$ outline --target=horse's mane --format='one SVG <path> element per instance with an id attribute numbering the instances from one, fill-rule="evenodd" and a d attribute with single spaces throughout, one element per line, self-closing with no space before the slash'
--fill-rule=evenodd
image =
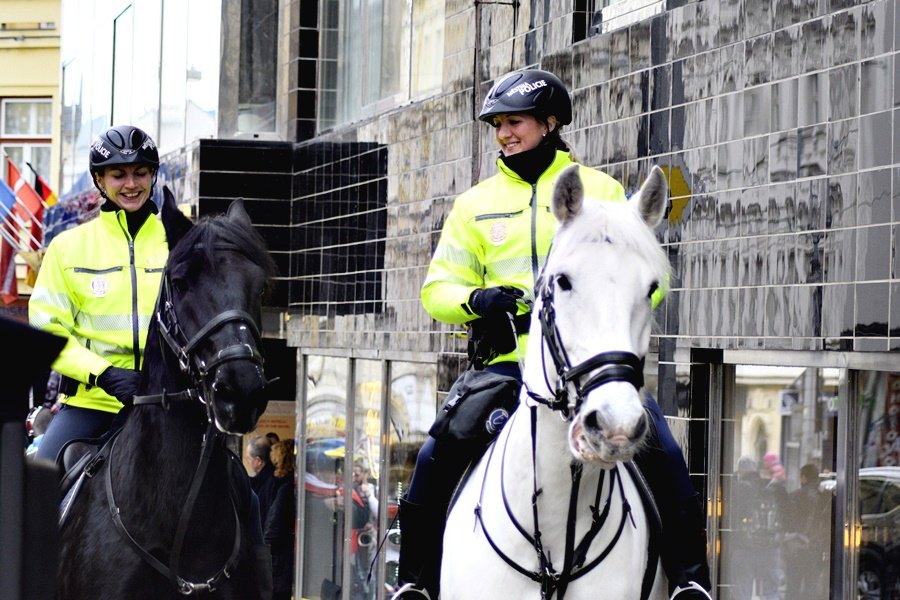
<path id="1" fill-rule="evenodd" d="M 245 226 L 222 215 L 201 218 L 184 236 L 170 252 L 168 259 L 170 265 L 181 263 L 189 259 L 194 260 L 200 259 L 205 267 L 213 267 L 217 243 L 226 243 L 235 246 L 254 263 L 263 268 L 266 274 L 268 292 L 276 272 L 275 264 L 268 252 L 262 236 L 252 226 Z"/>

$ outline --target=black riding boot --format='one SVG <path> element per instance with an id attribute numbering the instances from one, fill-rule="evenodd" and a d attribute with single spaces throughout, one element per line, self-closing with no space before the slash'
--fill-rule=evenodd
<path id="1" fill-rule="evenodd" d="M 439 577 L 443 531 L 444 529 L 443 511 L 436 510 L 429 506 L 408 502 L 405 497 L 400 499 L 400 511 L 399 516 L 401 539 L 399 558 L 399 580 L 401 584 L 413 584 L 407 587 L 407 591 L 394 596 L 394 600 L 408 600 L 426 598 L 437 599 L 439 591 Z M 420 590 L 427 590 L 429 595 L 425 597 Z"/>
<path id="2" fill-rule="evenodd" d="M 692 489 L 680 451 L 671 439 L 669 448 L 663 448 L 655 427 L 650 427 L 646 445 L 635 458 L 635 462 L 646 480 L 658 509 L 662 527 L 662 538 L 660 546 L 662 564 L 668 580 L 670 597 L 674 600 L 709 600 L 711 585 L 706 550 L 705 517 L 699 495 Z"/>

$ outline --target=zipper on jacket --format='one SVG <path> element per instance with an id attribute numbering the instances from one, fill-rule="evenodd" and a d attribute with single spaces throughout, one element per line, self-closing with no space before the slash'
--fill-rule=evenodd
<path id="1" fill-rule="evenodd" d="M 120 266 L 103 269 L 94 269 L 83 267 L 74 267 L 73 271 L 77 273 L 102 274 L 104 274 L 121 271 L 123 267 Z"/>
<path id="2" fill-rule="evenodd" d="M 537 241 L 537 233 L 536 229 L 537 225 L 537 214 L 538 209 L 537 202 L 537 183 L 532 183 L 532 188 L 531 207 L 532 211 L 531 234 L 531 244 L 533 280 L 536 284 L 539 275 L 538 268 Z"/>
<path id="3" fill-rule="evenodd" d="M 137 290 L 137 275 L 133 239 L 128 236 L 128 242 L 130 261 L 130 269 L 132 289 L 132 321 L 134 370 L 140 370 L 139 320 Z"/>
<path id="4" fill-rule="evenodd" d="M 494 219 L 501 218 L 509 218 L 517 216 L 522 214 L 525 210 L 520 210 L 518 211 L 502 213 L 492 213 L 476 215 L 474 219 L 476 222 L 478 221 Z"/>

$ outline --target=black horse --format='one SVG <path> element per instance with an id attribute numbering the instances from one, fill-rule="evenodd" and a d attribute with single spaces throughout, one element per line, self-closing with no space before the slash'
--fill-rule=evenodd
<path id="1" fill-rule="evenodd" d="M 149 328 L 141 380 L 133 408 L 119 434 L 91 461 L 63 525 L 58 583 L 59 600 L 115 599 L 146 600 L 196 595 L 201 598 L 253 600 L 271 596 L 271 573 L 267 547 L 254 544 L 251 534 L 252 503 L 248 479 L 238 459 L 224 446 L 224 433 L 246 433 L 254 428 L 267 403 L 258 327 L 262 299 L 273 274 L 271 259 L 240 201 L 233 202 L 225 216 L 201 220 L 195 225 L 179 212 L 167 188 L 161 213 L 170 249 L 154 319 Z"/>

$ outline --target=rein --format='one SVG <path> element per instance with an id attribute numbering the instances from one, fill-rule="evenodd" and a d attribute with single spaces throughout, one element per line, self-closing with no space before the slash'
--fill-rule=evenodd
<path id="1" fill-rule="evenodd" d="M 215 384 L 209 384 L 208 379 L 218 366 L 227 361 L 248 360 L 263 368 L 263 358 L 257 349 L 262 343 L 258 328 L 253 318 L 245 311 L 234 309 L 219 313 L 189 339 L 178 321 L 172 297 L 169 272 L 167 267 L 163 272 L 156 319 L 163 348 L 168 347 L 178 361 L 180 371 L 191 379 L 191 386 L 179 392 L 171 393 L 164 389 L 161 393 L 134 397 L 134 405 L 161 405 L 168 413 L 173 403 L 198 401 L 205 406 L 207 426 L 202 439 L 200 458 L 191 480 L 188 494 L 180 512 L 168 567 L 151 554 L 134 539 L 125 526 L 113 493 L 111 464 L 106 481 L 106 494 L 112 519 L 117 530 L 143 560 L 170 581 L 180 594 L 185 595 L 214 591 L 222 578 L 229 578 L 240 556 L 242 530 L 233 485 L 227 485 L 235 524 L 235 535 L 231 553 L 223 566 L 204 582 L 189 582 L 178 575 L 184 543 L 192 514 L 213 453 L 223 434 L 216 427 L 211 400 L 215 392 Z M 218 351 L 210 361 L 204 361 L 196 352 L 221 327 L 233 321 L 243 325 L 251 332 L 256 346 L 243 343 L 230 345 Z M 242 251 L 238 246 L 230 244 L 215 245 L 220 250 Z M 106 462 L 111 462 L 115 441 Z"/>
<path id="2" fill-rule="evenodd" d="M 537 486 L 536 450 L 536 406 L 530 406 L 533 471 L 533 493 L 531 497 L 533 525 L 533 534 L 529 534 L 515 517 L 509 503 L 504 484 L 505 460 L 509 435 L 505 439 L 501 457 L 500 478 L 501 495 L 506 513 L 517 530 L 535 550 L 539 567 L 537 571 L 531 571 L 516 562 L 501 549 L 491 536 L 484 521 L 481 508 L 485 490 L 488 470 L 497 444 L 491 446 L 484 472 L 479 500 L 475 508 L 476 518 L 488 543 L 499 557 L 517 572 L 541 585 L 541 599 L 553 598 L 554 593 L 561 600 L 569 584 L 587 573 L 600 564 L 617 544 L 628 520 L 635 526 L 630 505 L 625 497 L 618 466 L 611 471 L 609 490 L 602 512 L 599 508 L 606 471 L 601 471 L 595 494 L 594 504 L 590 508 L 593 516 L 591 526 L 576 547 L 574 542 L 577 511 L 577 499 L 582 473 L 582 466 L 574 462 L 570 465 L 573 485 L 570 493 L 564 558 L 562 571 L 555 570 L 550 556 L 543 548 L 538 514 L 537 501 L 543 490 Z M 605 548 L 589 563 L 585 565 L 588 549 L 608 519 L 618 479 L 619 495 L 623 509 L 615 534 Z"/>

